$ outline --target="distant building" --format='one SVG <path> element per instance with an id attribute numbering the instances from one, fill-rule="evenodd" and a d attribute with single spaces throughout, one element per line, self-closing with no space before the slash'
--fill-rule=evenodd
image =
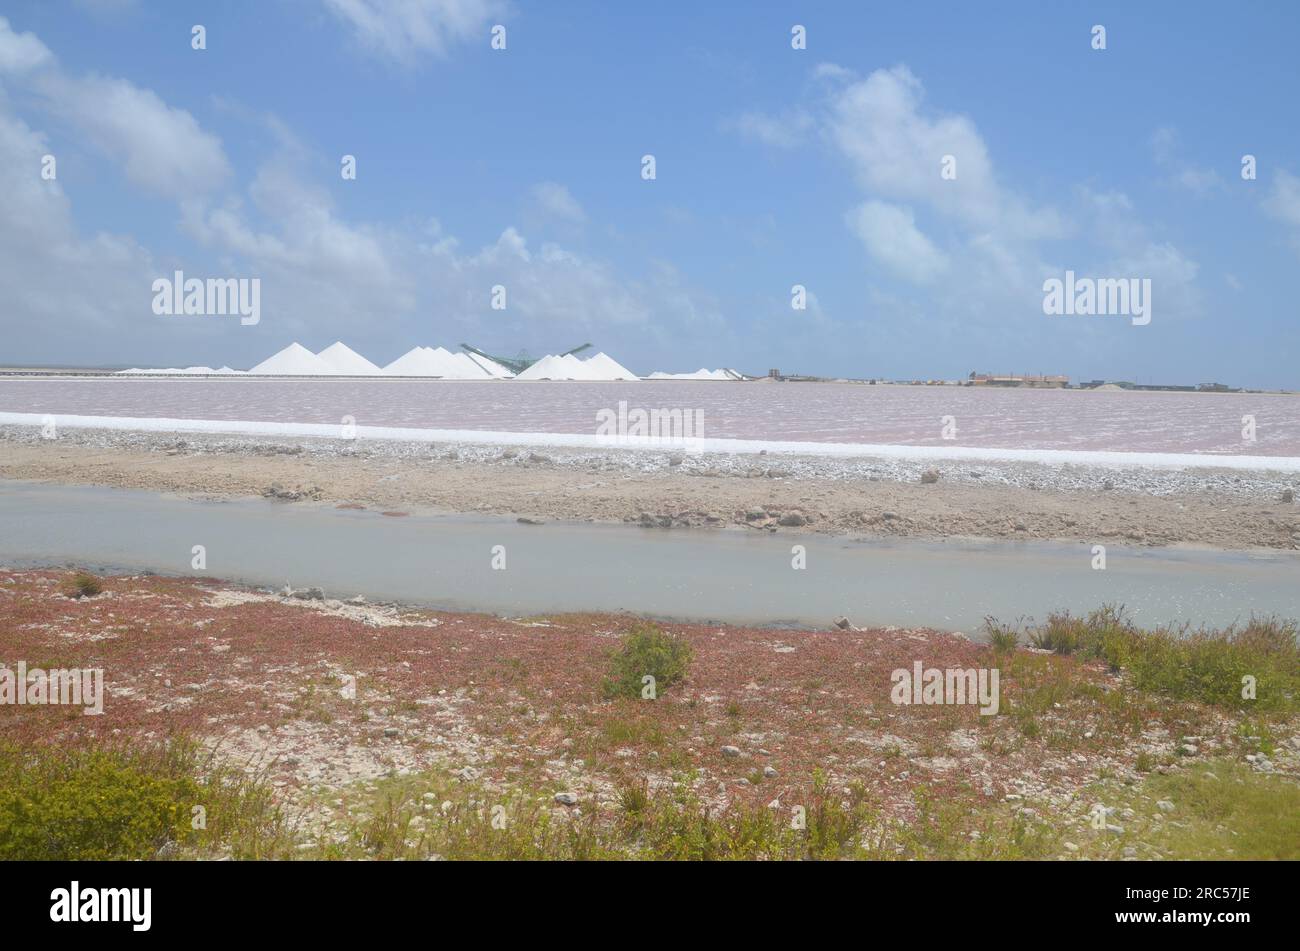
<path id="1" fill-rule="evenodd" d="M 984 374 L 973 371 L 969 374 L 970 385 L 985 386 L 1048 388 L 1064 388 L 1068 386 L 1069 378 L 1064 375 L 1001 374 Z"/>

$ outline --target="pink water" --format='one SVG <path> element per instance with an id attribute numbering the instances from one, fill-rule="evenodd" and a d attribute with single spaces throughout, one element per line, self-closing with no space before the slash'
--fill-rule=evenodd
<path id="1" fill-rule="evenodd" d="M 595 433 L 598 409 L 615 409 L 622 400 L 631 407 L 702 410 L 705 437 L 880 444 L 1300 456 L 1300 397 L 1279 395 L 1072 391 L 822 384 L 655 382 L 627 383 L 470 382 L 382 380 L 38 379 L 0 378 L 0 411 L 51 414 L 333 423 L 351 415 L 358 425 L 524 432 Z M 1243 416 L 1254 416 L 1256 441 L 1242 439 Z M 956 431 L 953 441 L 942 438 L 943 416 L 954 416 Z"/>

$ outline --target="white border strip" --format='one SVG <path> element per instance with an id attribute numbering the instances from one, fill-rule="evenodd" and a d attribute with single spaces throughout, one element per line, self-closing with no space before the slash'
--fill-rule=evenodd
<path id="1" fill-rule="evenodd" d="M 1119 468 L 1210 468 L 1288 473 L 1300 472 L 1300 457 L 1029 449 L 716 439 L 694 437 L 675 440 L 581 434 L 356 426 L 356 438 L 389 441 L 566 448 L 756 454 L 760 452 L 842 458 L 867 457 L 911 461 L 1010 462 Z M 259 436 L 311 437 L 341 440 L 342 425 L 220 420 L 90 416 L 0 412 L 0 425 L 41 427 L 52 419 L 57 427 L 152 432 L 183 432 Z"/>

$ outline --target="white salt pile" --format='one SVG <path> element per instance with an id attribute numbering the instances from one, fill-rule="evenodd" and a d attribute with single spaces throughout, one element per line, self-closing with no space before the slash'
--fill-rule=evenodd
<path id="1" fill-rule="evenodd" d="M 598 352 L 595 356 L 583 361 L 589 372 L 597 374 L 591 378 L 607 380 L 624 380 L 635 381 L 640 378 L 603 352 Z"/>
<path id="2" fill-rule="evenodd" d="M 328 364 L 337 375 L 382 375 L 384 371 L 370 361 L 342 343 L 338 341 L 318 353 L 317 356 Z"/>
<path id="3" fill-rule="evenodd" d="M 560 357 L 553 355 L 546 355 L 514 378 L 518 380 L 574 380 L 572 368 Z"/>
<path id="4" fill-rule="evenodd" d="M 514 375 L 510 370 L 494 361 L 476 354 L 468 353 L 462 354 L 475 364 L 479 366 L 486 372 L 489 377 L 496 379 L 508 379 L 513 377 Z"/>
<path id="5" fill-rule="evenodd" d="M 234 370 L 227 366 L 216 369 L 204 366 L 193 366 L 184 368 L 133 368 L 117 371 L 118 375 L 242 375 L 244 371 Z"/>
<path id="6" fill-rule="evenodd" d="M 427 348 L 417 346 L 382 368 L 385 375 L 403 376 L 437 376 L 432 370 Z"/>
<path id="7" fill-rule="evenodd" d="M 637 376 L 602 352 L 594 357 L 583 361 L 571 353 L 562 356 L 548 355 L 539 360 L 515 378 L 521 380 L 568 380 L 591 381 L 638 380 Z"/>
<path id="8" fill-rule="evenodd" d="M 509 372 L 494 362 L 480 358 L 476 359 L 465 353 L 453 353 L 442 348 L 416 347 L 385 367 L 383 371 L 386 375 L 420 377 L 460 380 L 483 380 L 497 378 L 509 378 Z"/>
<path id="9" fill-rule="evenodd" d="M 294 342 L 264 361 L 251 368 L 248 372 L 252 375 L 311 375 L 330 376 L 337 375 L 337 371 L 327 362 L 298 343 Z"/>
<path id="10" fill-rule="evenodd" d="M 336 377 L 343 376 L 388 376 L 464 380 L 516 379 L 526 380 L 637 381 L 637 376 L 602 351 L 585 361 L 572 354 L 545 356 L 516 377 L 510 370 L 490 358 L 464 352 L 451 352 L 441 347 L 417 346 L 382 368 L 338 341 L 318 353 L 313 353 L 296 341 L 247 371 L 199 366 L 182 369 L 132 369 L 119 371 L 124 374 L 209 375 L 259 375 Z"/>
<path id="11" fill-rule="evenodd" d="M 744 379 L 743 375 L 728 369 L 709 370 L 702 367 L 700 370 L 690 373 L 669 373 L 658 371 L 652 373 L 645 379 L 654 380 L 691 380 L 714 381 L 736 381 Z"/>

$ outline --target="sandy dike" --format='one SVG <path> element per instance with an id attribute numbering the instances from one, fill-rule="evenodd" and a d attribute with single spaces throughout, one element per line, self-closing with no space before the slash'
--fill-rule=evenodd
<path id="1" fill-rule="evenodd" d="M 688 454 L 315 439 L 61 429 L 58 440 L 44 440 L 30 427 L 0 427 L 0 478 L 123 487 L 212 496 L 261 496 L 390 510 L 501 514 L 533 519 L 640 523 L 651 529 L 737 525 L 757 530 L 870 536 L 1020 538 L 1239 548 L 1300 548 L 1300 504 L 1282 501 L 1284 491 L 1300 484 L 1294 474 L 1213 469 L 1113 469 L 1017 463 L 944 463 L 770 455 Z M 926 468 L 939 472 L 938 482 L 921 483 Z"/>

